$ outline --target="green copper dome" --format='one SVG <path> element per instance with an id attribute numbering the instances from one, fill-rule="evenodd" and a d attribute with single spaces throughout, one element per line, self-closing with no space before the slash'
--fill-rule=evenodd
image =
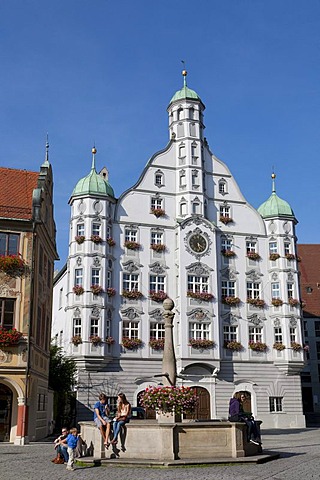
<path id="1" fill-rule="evenodd" d="M 174 94 L 170 101 L 170 104 L 176 101 L 184 99 L 189 99 L 202 101 L 198 95 L 195 91 L 188 88 L 186 82 L 186 77 L 187 73 L 184 69 L 183 73 L 184 79 L 184 83 L 183 87 Z"/>
<path id="2" fill-rule="evenodd" d="M 97 173 L 95 167 L 95 160 L 94 156 L 97 150 L 92 149 L 93 155 L 92 167 L 90 172 L 87 176 L 80 179 L 73 190 L 72 197 L 82 195 L 98 195 L 109 196 L 114 197 L 114 190 L 106 179 L 102 176 Z"/>
<path id="3" fill-rule="evenodd" d="M 263 218 L 278 217 L 284 216 L 288 217 L 295 217 L 294 213 L 288 202 L 287 202 L 276 195 L 274 179 L 275 179 L 275 174 L 272 174 L 273 184 L 273 188 L 271 196 L 258 208 L 258 211 Z"/>

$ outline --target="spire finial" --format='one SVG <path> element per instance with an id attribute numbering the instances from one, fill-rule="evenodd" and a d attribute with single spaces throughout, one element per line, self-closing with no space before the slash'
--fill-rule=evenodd
<path id="1" fill-rule="evenodd" d="M 184 80 L 184 87 L 188 86 L 187 85 L 186 79 L 187 75 L 187 70 L 185 68 L 185 61 L 183 60 L 181 60 L 181 62 L 183 65 L 182 76 L 183 74 Z"/>
<path id="2" fill-rule="evenodd" d="M 95 170 L 95 155 L 97 152 L 96 147 L 95 149 L 95 144 L 92 149 L 92 155 L 93 153 L 92 162 L 92 168 L 90 169 Z"/>
<path id="3" fill-rule="evenodd" d="M 49 164 L 49 145 L 48 134 L 47 132 L 46 139 L 46 146 L 45 161 L 44 160 L 43 166 L 48 166 Z"/>
<path id="4" fill-rule="evenodd" d="M 272 193 L 276 193 L 275 183 L 276 175 L 274 172 L 274 170 L 271 176 L 272 180 Z"/>

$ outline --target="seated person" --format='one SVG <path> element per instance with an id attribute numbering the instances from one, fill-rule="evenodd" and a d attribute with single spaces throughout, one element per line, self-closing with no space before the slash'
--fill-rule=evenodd
<path id="1" fill-rule="evenodd" d="M 247 413 L 243 411 L 243 402 L 247 399 L 244 393 L 236 392 L 230 400 L 229 405 L 229 421 L 234 422 L 242 422 L 246 423 L 247 427 L 247 441 L 253 443 L 257 445 L 261 445 L 261 441 L 258 427 L 251 413 Z"/>
<path id="2" fill-rule="evenodd" d="M 58 453 L 60 454 L 64 461 L 64 462 L 68 462 L 68 458 L 69 458 L 68 454 L 67 449 L 66 439 L 69 433 L 67 428 L 63 426 L 61 435 L 54 440 L 55 448 L 57 452 L 57 456 L 53 459 L 53 463 L 57 463 L 58 457 Z"/>
<path id="3" fill-rule="evenodd" d="M 111 442 L 114 446 L 117 442 L 117 440 L 121 427 L 130 421 L 131 409 L 131 405 L 128 401 L 124 393 L 119 393 L 117 401 L 117 411 L 113 427 L 113 438 Z"/>
<path id="4" fill-rule="evenodd" d="M 111 422 L 112 421 L 109 417 L 110 412 L 110 408 L 107 404 L 107 396 L 102 393 L 99 396 L 99 401 L 96 402 L 94 406 L 94 421 L 99 429 L 105 446 L 108 449 L 110 445 L 109 441 Z"/>

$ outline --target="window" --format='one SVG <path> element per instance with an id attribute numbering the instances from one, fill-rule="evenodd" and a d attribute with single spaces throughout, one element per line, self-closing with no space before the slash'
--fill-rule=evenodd
<path id="1" fill-rule="evenodd" d="M 296 328 L 294 327 L 290 327 L 289 331 L 290 339 L 290 343 L 292 342 L 296 342 L 297 340 L 296 332 Z"/>
<path id="2" fill-rule="evenodd" d="M 183 117 L 183 109 L 181 108 L 180 107 L 177 111 L 177 120 L 181 120 Z"/>
<path id="3" fill-rule="evenodd" d="M 161 198 L 157 197 L 152 197 L 151 200 L 151 209 L 162 209 L 163 207 L 163 200 Z"/>
<path id="4" fill-rule="evenodd" d="M 189 109 L 189 119 L 194 119 L 194 114 L 195 112 L 193 107 L 192 107 L 190 108 Z"/>
<path id="5" fill-rule="evenodd" d="M 0 232 L 0 255 L 17 255 L 19 252 L 19 234 L 7 233 Z"/>
<path id="6" fill-rule="evenodd" d="M 165 276 L 158 275 L 150 275 L 149 288 L 150 291 L 155 292 L 164 291 L 165 289 Z"/>
<path id="7" fill-rule="evenodd" d="M 292 283 L 288 283 L 287 286 L 287 291 L 288 299 L 293 298 L 293 285 Z"/>
<path id="8" fill-rule="evenodd" d="M 277 282 L 275 282 L 271 284 L 271 297 L 276 299 L 280 299 L 280 284 Z"/>
<path id="9" fill-rule="evenodd" d="M 223 333 L 224 341 L 229 341 L 227 342 L 233 341 L 237 341 L 237 333 L 238 327 L 236 326 L 223 325 Z"/>
<path id="10" fill-rule="evenodd" d="M 188 291 L 190 291 L 194 293 L 207 293 L 209 289 L 209 277 L 207 276 L 202 276 L 188 275 Z"/>
<path id="11" fill-rule="evenodd" d="M 306 321 L 303 322 L 304 332 L 304 337 L 308 337 L 308 322 Z M 317 335 L 316 329 L 315 331 L 315 336 L 319 336 L 320 336 L 320 332 L 319 331 L 319 335 Z M 317 323 L 316 321 L 315 323 Z"/>
<path id="12" fill-rule="evenodd" d="M 274 330 L 274 342 L 277 343 L 283 343 L 282 327 L 275 327 Z"/>
<path id="13" fill-rule="evenodd" d="M 197 202 L 193 202 L 192 205 L 192 213 L 195 214 L 200 214 L 200 203 Z"/>
<path id="14" fill-rule="evenodd" d="M 185 148 L 185 144 L 184 146 L 183 144 L 179 146 L 179 156 L 180 158 L 184 158 L 186 155 Z"/>
<path id="15" fill-rule="evenodd" d="M 177 126 L 177 137 L 180 138 L 184 136 L 184 128 L 183 123 L 180 122 Z"/>
<path id="16" fill-rule="evenodd" d="M 186 174 L 185 170 L 181 170 L 179 173 L 179 183 L 180 187 L 185 187 L 186 185 Z"/>
<path id="17" fill-rule="evenodd" d="M 197 154 L 197 146 L 195 145 L 191 145 L 191 154 L 193 158 L 196 158 Z"/>
<path id="18" fill-rule="evenodd" d="M 277 242 L 269 242 L 269 252 L 270 254 L 277 253 L 278 253 Z"/>
<path id="19" fill-rule="evenodd" d="M 93 223 L 92 226 L 92 235 L 95 235 L 100 236 L 100 229 L 101 225 L 98 223 Z"/>
<path id="20" fill-rule="evenodd" d="M 15 303 L 15 299 L 4 298 L 0 298 L 0 326 L 6 329 L 11 329 L 14 325 L 14 315 Z"/>
<path id="21" fill-rule="evenodd" d="M 46 398 L 45 394 L 38 394 L 38 411 L 45 411 L 46 409 Z"/>
<path id="22" fill-rule="evenodd" d="M 220 180 L 218 186 L 220 195 L 221 194 L 222 194 L 226 193 L 227 189 L 226 186 L 227 188 L 226 182 L 224 180 Z"/>
<path id="23" fill-rule="evenodd" d="M 163 232 L 153 231 L 151 231 L 151 244 L 163 244 Z"/>
<path id="24" fill-rule="evenodd" d="M 197 170 L 193 170 L 192 173 L 192 187 L 197 187 L 199 186 L 198 179 L 198 172 Z"/>
<path id="25" fill-rule="evenodd" d="M 320 337 L 320 321 L 315 321 L 314 323 L 315 335 L 316 337 Z M 307 324 L 307 322 L 304 323 Z M 307 337 L 307 334 L 306 335 Z"/>
<path id="26" fill-rule="evenodd" d="M 226 297 L 228 296 L 235 297 L 235 281 L 222 281 L 222 297 Z"/>
<path id="27" fill-rule="evenodd" d="M 252 282 L 247 282 L 247 298 L 254 299 L 259 299 L 260 297 L 260 283 Z"/>
<path id="28" fill-rule="evenodd" d="M 77 234 L 76 232 L 77 236 L 84 236 L 85 231 L 84 226 L 84 225 L 82 222 L 81 224 L 77 224 L 76 228 Z"/>
<path id="29" fill-rule="evenodd" d="M 137 242 L 137 230 L 127 229 L 125 229 L 125 241 L 128 241 Z"/>
<path id="30" fill-rule="evenodd" d="M 191 123 L 190 126 L 190 136 L 191 136 L 195 137 L 196 135 L 196 127 L 195 123 Z"/>
<path id="31" fill-rule="evenodd" d="M 317 360 L 320 360 L 320 342 L 317 341 L 316 344 Z"/>
<path id="32" fill-rule="evenodd" d="M 255 342 L 262 342 L 262 327 L 249 326 L 249 341 Z"/>
<path id="33" fill-rule="evenodd" d="M 269 409 L 270 413 L 275 412 L 282 412 L 283 410 L 282 404 L 283 398 L 284 397 L 269 397 Z"/>
<path id="34" fill-rule="evenodd" d="M 246 252 L 249 253 L 256 253 L 256 245 L 257 245 L 255 241 L 246 241 Z"/>
<path id="35" fill-rule="evenodd" d="M 284 253 L 285 255 L 290 254 L 290 249 L 291 245 L 290 242 L 284 242 Z"/>
<path id="36" fill-rule="evenodd" d="M 59 309 L 61 309 L 63 305 L 63 288 L 60 288 L 59 293 Z"/>
<path id="37" fill-rule="evenodd" d="M 93 268 L 91 274 L 91 285 L 100 285 L 100 269 Z"/>
<path id="38" fill-rule="evenodd" d="M 228 206 L 220 206 L 220 216 L 221 216 L 225 217 L 230 218 L 230 207 Z"/>
<path id="39" fill-rule="evenodd" d="M 80 336 L 82 335 L 81 322 L 81 318 L 74 318 L 73 321 L 73 335 L 76 336 Z"/>
<path id="40" fill-rule="evenodd" d="M 75 278 L 74 282 L 75 286 L 82 286 L 83 282 L 83 269 L 81 268 L 77 269 L 75 269 Z"/>
<path id="41" fill-rule="evenodd" d="M 187 203 L 185 202 L 181 202 L 180 205 L 180 215 L 183 216 L 187 215 Z"/>
<path id="42" fill-rule="evenodd" d="M 155 175 L 155 185 L 158 186 L 162 186 L 163 184 L 163 174 L 161 172 L 157 172 Z"/>
<path id="43" fill-rule="evenodd" d="M 151 322 L 150 325 L 150 339 L 164 339 L 165 335 L 165 327 L 164 323 L 156 322 Z"/>
<path id="44" fill-rule="evenodd" d="M 223 238 L 221 241 L 221 250 L 225 251 L 230 250 L 231 250 L 232 242 L 232 240 L 230 239 Z"/>
<path id="45" fill-rule="evenodd" d="M 124 273 L 123 276 L 123 290 L 126 291 L 138 291 L 138 286 L 139 275 L 137 274 L 130 274 Z"/>
<path id="46" fill-rule="evenodd" d="M 135 321 L 130 321 L 124 320 L 123 323 L 122 336 L 128 338 L 135 339 L 139 338 L 139 334 L 138 336 L 139 330 L 139 322 Z"/>
<path id="47" fill-rule="evenodd" d="M 206 323 L 194 322 L 190 322 L 189 327 L 189 337 L 190 339 L 201 340 L 209 340 L 210 338 L 210 324 Z"/>
<path id="48" fill-rule="evenodd" d="M 90 323 L 90 336 L 98 336 L 99 334 L 99 319 L 97 318 L 91 318 Z"/>
<path id="49" fill-rule="evenodd" d="M 108 288 L 112 287 L 112 272 L 108 270 L 106 276 L 106 287 Z"/>

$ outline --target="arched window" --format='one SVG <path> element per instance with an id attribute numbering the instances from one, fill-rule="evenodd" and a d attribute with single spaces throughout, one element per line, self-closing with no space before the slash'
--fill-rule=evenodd
<path id="1" fill-rule="evenodd" d="M 179 147 L 179 158 L 184 158 L 186 155 L 185 146 L 184 144 L 180 144 Z"/>
<path id="2" fill-rule="evenodd" d="M 181 201 L 180 206 L 180 215 L 183 216 L 187 215 L 187 205 L 186 201 Z"/>
<path id="3" fill-rule="evenodd" d="M 186 174 L 185 170 L 181 170 L 179 173 L 179 186 L 182 188 L 186 187 Z"/>
<path id="4" fill-rule="evenodd" d="M 225 180 L 223 179 L 221 179 L 218 184 L 219 189 L 219 193 L 222 194 L 228 193 L 227 192 L 227 184 Z"/>
<path id="5" fill-rule="evenodd" d="M 163 174 L 159 169 L 155 174 L 154 182 L 157 187 L 160 187 L 164 185 L 164 176 Z"/>
<path id="6" fill-rule="evenodd" d="M 180 107 L 177 111 L 177 120 L 179 120 L 183 119 L 183 109 L 181 108 Z"/>

